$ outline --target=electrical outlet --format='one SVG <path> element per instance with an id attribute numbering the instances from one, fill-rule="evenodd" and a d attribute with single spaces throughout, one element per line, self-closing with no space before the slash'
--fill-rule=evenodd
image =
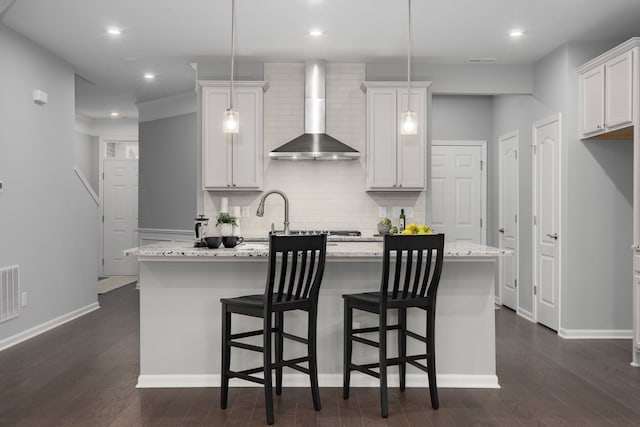
<path id="1" fill-rule="evenodd" d="M 21 305 L 22 307 L 26 307 L 27 305 L 28 299 L 28 294 L 25 290 L 21 295 Z"/>
<path id="2" fill-rule="evenodd" d="M 387 217 L 387 208 L 385 207 L 378 207 L 378 217 L 383 218 Z"/>
<path id="3" fill-rule="evenodd" d="M 242 206 L 241 209 L 241 217 L 245 218 L 248 217 L 249 217 L 249 207 L 247 206 Z"/>

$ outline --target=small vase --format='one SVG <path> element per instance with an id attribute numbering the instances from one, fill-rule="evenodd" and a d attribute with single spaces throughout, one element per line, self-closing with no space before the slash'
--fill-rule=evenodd
<path id="1" fill-rule="evenodd" d="M 223 224 L 219 224 L 219 228 L 221 236 L 229 236 L 233 235 L 233 225 L 229 223 L 221 223 Z"/>

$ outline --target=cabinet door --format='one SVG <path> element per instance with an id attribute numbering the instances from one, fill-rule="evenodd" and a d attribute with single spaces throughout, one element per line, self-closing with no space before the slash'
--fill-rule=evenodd
<path id="1" fill-rule="evenodd" d="M 224 134 L 223 129 L 223 114 L 229 105 L 229 88 L 225 86 L 211 86 L 202 88 L 202 123 L 203 185 L 206 190 L 230 190 L 235 189 L 260 190 L 262 186 L 263 166 L 262 131 L 262 119 L 263 91 L 262 87 L 234 87 L 234 106 L 239 112 L 240 129 L 238 134 Z"/>
<path id="2" fill-rule="evenodd" d="M 606 98 L 605 109 L 606 116 L 605 125 L 609 130 L 614 130 L 631 124 L 633 119 L 632 114 L 633 96 L 632 77 L 633 51 L 629 51 L 606 63 L 605 66 L 605 94 Z"/>
<path id="3" fill-rule="evenodd" d="M 239 113 L 239 133 L 234 136 L 232 146 L 232 177 L 231 184 L 234 189 L 258 189 L 262 188 L 263 164 L 262 135 L 262 88 L 239 88 L 234 90 L 235 104 Z"/>
<path id="4" fill-rule="evenodd" d="M 397 129 L 397 89 L 376 88 L 367 90 L 367 189 L 371 190 L 382 189 L 395 189 L 397 182 L 397 153 L 396 149 Z"/>
<path id="5" fill-rule="evenodd" d="M 398 156 L 397 165 L 397 180 L 398 188 L 406 190 L 421 190 L 425 188 L 426 176 L 426 116 L 425 112 L 426 108 L 426 89 L 417 88 L 411 90 L 411 98 L 410 109 L 416 112 L 418 123 L 418 131 L 416 135 L 400 135 L 399 126 L 397 136 L 397 150 Z M 403 111 L 406 111 L 409 107 L 407 90 L 398 90 L 398 103 L 397 122 L 400 123 L 400 117 Z"/>
<path id="6" fill-rule="evenodd" d="M 604 131 L 604 111 L 605 81 L 604 66 L 600 66 L 580 76 L 580 92 L 581 104 L 580 131 L 582 136 L 590 136 Z"/>
<path id="7" fill-rule="evenodd" d="M 232 181 L 231 166 L 232 153 L 230 147 L 231 135 L 224 134 L 222 125 L 223 113 L 229 106 L 229 88 L 209 87 L 202 87 L 202 122 L 203 184 L 204 188 L 230 188 Z"/>

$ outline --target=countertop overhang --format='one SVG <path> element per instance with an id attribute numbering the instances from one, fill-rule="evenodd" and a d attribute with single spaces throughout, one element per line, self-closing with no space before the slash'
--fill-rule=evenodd
<path id="1" fill-rule="evenodd" d="M 226 248 L 222 246 L 218 249 L 194 248 L 191 243 L 183 242 L 161 242 L 125 250 L 124 255 L 137 257 L 139 261 L 154 260 L 176 261 L 181 260 L 218 260 L 234 258 L 269 258 L 268 242 L 245 242 L 233 248 Z M 327 258 L 352 258 L 356 259 L 379 258 L 383 256 L 383 244 L 381 240 L 360 239 L 356 241 L 333 240 L 327 243 Z M 480 258 L 491 259 L 502 256 L 512 256 L 512 251 L 474 243 L 464 242 L 447 242 L 445 246 L 445 258 Z"/>

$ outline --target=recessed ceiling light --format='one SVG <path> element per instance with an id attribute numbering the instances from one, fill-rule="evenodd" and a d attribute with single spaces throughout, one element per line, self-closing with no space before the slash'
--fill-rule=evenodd
<path id="1" fill-rule="evenodd" d="M 513 38 L 518 38 L 524 35 L 524 31 L 516 29 L 515 30 L 511 30 L 509 33 L 509 36 Z"/>
<path id="2" fill-rule="evenodd" d="M 309 31 L 309 35 L 313 37 L 321 37 L 324 33 L 324 31 L 320 29 L 312 29 Z"/>
<path id="3" fill-rule="evenodd" d="M 152 73 L 145 73 L 144 76 L 144 78 L 148 80 L 152 80 L 155 79 L 156 75 Z"/>
<path id="4" fill-rule="evenodd" d="M 110 116 L 114 118 L 116 118 L 120 116 L 121 115 L 117 112 L 114 111 L 110 113 Z"/>
<path id="5" fill-rule="evenodd" d="M 107 33 L 110 35 L 114 36 L 118 36 L 122 34 L 122 30 L 120 28 L 116 27 L 111 27 L 107 28 Z"/>

